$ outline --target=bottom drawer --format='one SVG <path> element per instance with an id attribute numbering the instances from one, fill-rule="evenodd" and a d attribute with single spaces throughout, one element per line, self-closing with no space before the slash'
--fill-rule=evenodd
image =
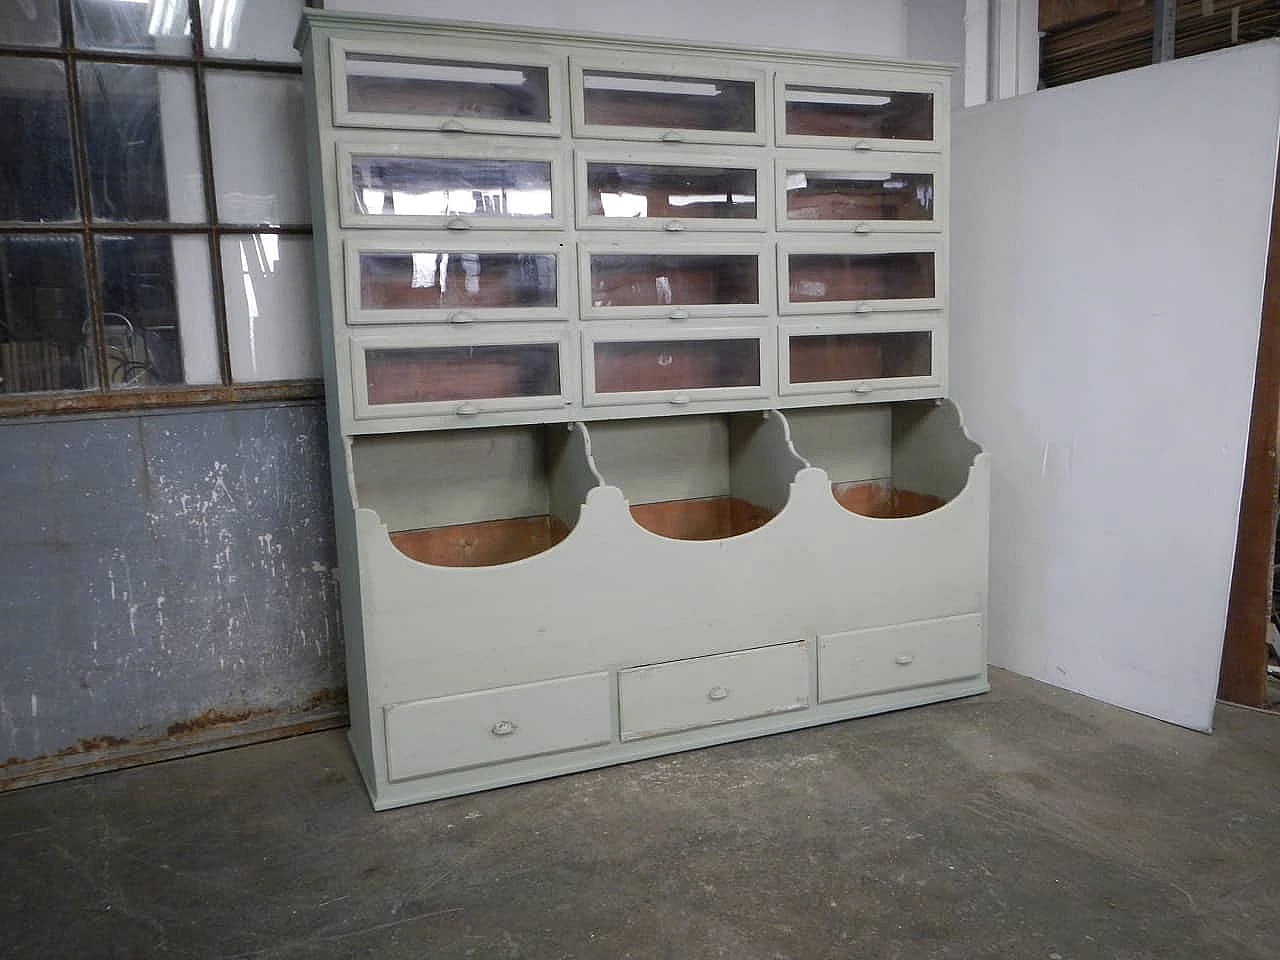
<path id="1" fill-rule="evenodd" d="M 820 702 L 884 693 L 978 676 L 985 668 L 982 615 L 972 614 L 819 636 L 818 641 L 818 697 Z"/>
<path id="2" fill-rule="evenodd" d="M 585 675 L 390 705 L 384 708 L 389 780 L 394 781 L 456 769 L 598 745 L 612 741 L 611 690 L 607 672 Z"/>
<path id="3" fill-rule="evenodd" d="M 803 641 L 775 646 L 622 670 L 618 676 L 622 740 L 634 740 L 689 729 L 807 708 L 809 704 L 809 667 L 808 644 Z"/>

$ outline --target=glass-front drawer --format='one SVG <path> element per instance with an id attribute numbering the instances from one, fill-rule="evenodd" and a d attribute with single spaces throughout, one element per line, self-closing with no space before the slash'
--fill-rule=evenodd
<path id="1" fill-rule="evenodd" d="M 374 235 L 354 235 L 346 240 L 348 323 L 447 322 L 457 324 L 486 320 L 565 320 L 569 314 L 567 301 L 573 288 L 571 258 L 558 242 L 529 236 L 491 237 L 473 240 L 421 241 Z"/>
<path id="2" fill-rule="evenodd" d="M 916 155 L 850 156 L 828 152 L 784 151 L 776 162 L 777 198 L 777 222 L 781 230 L 827 231 L 860 234 L 918 232 L 939 232 L 944 188 L 942 167 L 935 157 Z"/>
<path id="3" fill-rule="evenodd" d="M 669 152 L 603 152 L 581 151 L 576 154 L 577 225 L 582 228 L 665 231 L 670 233 L 711 230 L 764 230 L 768 205 L 761 199 L 772 196 L 768 167 L 750 154 L 715 156 L 685 150 L 676 157 Z"/>
<path id="4" fill-rule="evenodd" d="M 342 183 L 340 203 L 342 226 L 390 228 L 442 228 L 460 232 L 475 229 L 560 229 L 563 225 L 562 185 L 567 183 L 558 151 L 513 149 L 489 138 L 408 137 L 402 136 L 395 142 L 343 143 L 338 146 L 338 168 Z"/>
<path id="5" fill-rule="evenodd" d="M 765 345 L 767 334 L 762 327 L 723 327 L 685 330 L 663 325 L 645 329 L 632 329 L 622 333 L 602 333 L 602 327 L 583 331 L 585 405 L 660 403 L 678 407 L 701 401 L 765 397 L 773 378 Z"/>
<path id="6" fill-rule="evenodd" d="M 582 318 L 666 318 L 678 320 L 699 317 L 758 316 L 768 314 L 768 282 L 759 245 L 684 244 L 657 252 L 635 244 L 580 245 L 581 307 Z"/>
<path id="7" fill-rule="evenodd" d="M 450 44 L 434 51 L 421 45 L 354 43 L 334 39 L 331 43 L 334 125 L 394 127 L 462 133 L 494 133 L 557 136 L 562 128 L 560 113 L 563 60 L 540 51 L 511 48 L 491 49 Z"/>
<path id="8" fill-rule="evenodd" d="M 933 239 L 904 238 L 891 242 L 869 240 L 865 243 L 834 239 L 826 245 L 785 243 L 779 247 L 781 285 L 779 293 L 779 310 L 789 314 L 819 313 L 827 314 L 848 312 L 857 315 L 900 310 L 933 309 L 942 307 L 945 274 L 941 246 Z"/>
<path id="9" fill-rule="evenodd" d="M 570 404 L 573 393 L 565 378 L 568 372 L 568 337 L 562 334 L 531 334 L 503 338 L 491 333 L 446 338 L 396 334 L 361 334 L 351 338 L 352 376 L 356 414 L 358 419 L 451 414 L 464 418 L 480 414 L 519 410 L 554 409 Z"/>
<path id="10" fill-rule="evenodd" d="M 570 57 L 573 129 L 576 136 L 644 141 L 761 144 L 764 142 L 764 73 L 734 64 L 706 61 L 682 61 L 669 58 L 629 57 L 594 60 Z"/>
<path id="11" fill-rule="evenodd" d="M 865 396 L 884 389 L 935 386 L 942 382 L 945 345 L 943 335 L 931 326 L 928 318 L 921 318 L 921 326 L 911 328 L 898 323 L 888 329 L 850 329 L 848 324 L 823 324 L 781 328 L 780 335 L 781 392 L 788 395 L 846 393 Z"/>
<path id="12" fill-rule="evenodd" d="M 869 73 L 853 82 L 847 73 L 817 71 L 791 75 L 781 72 L 775 77 L 775 115 L 777 143 L 783 146 L 851 146 L 854 150 L 939 151 L 944 138 L 946 91 L 941 81 L 907 74 Z"/>

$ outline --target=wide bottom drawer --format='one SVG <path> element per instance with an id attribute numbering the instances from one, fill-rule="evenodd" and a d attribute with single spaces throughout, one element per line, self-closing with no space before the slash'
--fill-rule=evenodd
<path id="1" fill-rule="evenodd" d="M 818 700 L 824 702 L 891 692 L 978 676 L 986 669 L 982 615 L 972 614 L 818 636 Z"/>
<path id="2" fill-rule="evenodd" d="M 618 676 L 622 740 L 633 740 L 809 707 L 809 643 L 802 641 L 781 645 L 622 670 Z"/>
<path id="3" fill-rule="evenodd" d="M 611 687 L 608 673 L 598 673 L 391 705 L 384 708 L 389 781 L 394 781 L 457 769 L 593 746 L 612 741 Z"/>

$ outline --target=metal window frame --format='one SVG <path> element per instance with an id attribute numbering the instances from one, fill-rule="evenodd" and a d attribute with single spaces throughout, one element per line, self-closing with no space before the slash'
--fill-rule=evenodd
<path id="1" fill-rule="evenodd" d="M 316 399 L 323 396 L 323 380 L 317 379 L 236 383 L 232 375 L 221 241 L 225 235 L 270 234 L 284 236 L 313 236 L 311 224 L 262 225 L 220 221 L 217 204 L 207 86 L 207 72 L 236 71 L 253 74 L 302 75 L 302 64 L 206 56 L 200 0 L 188 0 L 192 42 L 190 54 L 178 56 L 82 49 L 76 48 L 72 0 L 59 0 L 61 45 L 42 47 L 0 44 L 0 55 L 11 58 L 50 60 L 63 65 L 79 213 L 79 220 L 56 223 L 0 222 L 0 237 L 51 235 L 79 236 L 82 242 L 88 307 L 94 332 L 98 386 L 87 389 L 0 394 L 0 417 L 80 412 L 135 410 L 172 406 L 233 404 L 247 401 Z M 90 190 L 89 163 L 82 122 L 78 69 L 80 63 L 102 63 L 191 70 L 193 77 L 206 219 L 201 223 L 95 221 Z M 110 235 L 204 236 L 208 244 L 220 384 L 110 388 L 96 238 Z M 317 0 L 304 0 L 304 6 L 318 6 Z"/>

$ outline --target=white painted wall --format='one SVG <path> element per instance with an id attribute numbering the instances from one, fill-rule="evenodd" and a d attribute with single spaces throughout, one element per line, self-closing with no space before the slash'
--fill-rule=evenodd
<path id="1" fill-rule="evenodd" d="M 1103 78 L 963 111 L 953 118 L 952 390 L 973 435 L 993 456 L 990 622 L 990 654 L 993 664 L 1197 730 L 1211 726 L 1242 482 L 1280 120 L 1280 43 L 1269 42 Z"/>
<path id="2" fill-rule="evenodd" d="M 441 19 L 449 19 L 723 43 L 794 48 L 901 57 L 907 55 L 906 0 L 804 0 L 771 4 L 746 3 L 741 0 L 715 0 L 640 2 L 636 0 L 545 0 L 536 4 L 525 0 L 474 0 L 462 6 L 443 0 L 327 0 L 325 8 Z"/>

